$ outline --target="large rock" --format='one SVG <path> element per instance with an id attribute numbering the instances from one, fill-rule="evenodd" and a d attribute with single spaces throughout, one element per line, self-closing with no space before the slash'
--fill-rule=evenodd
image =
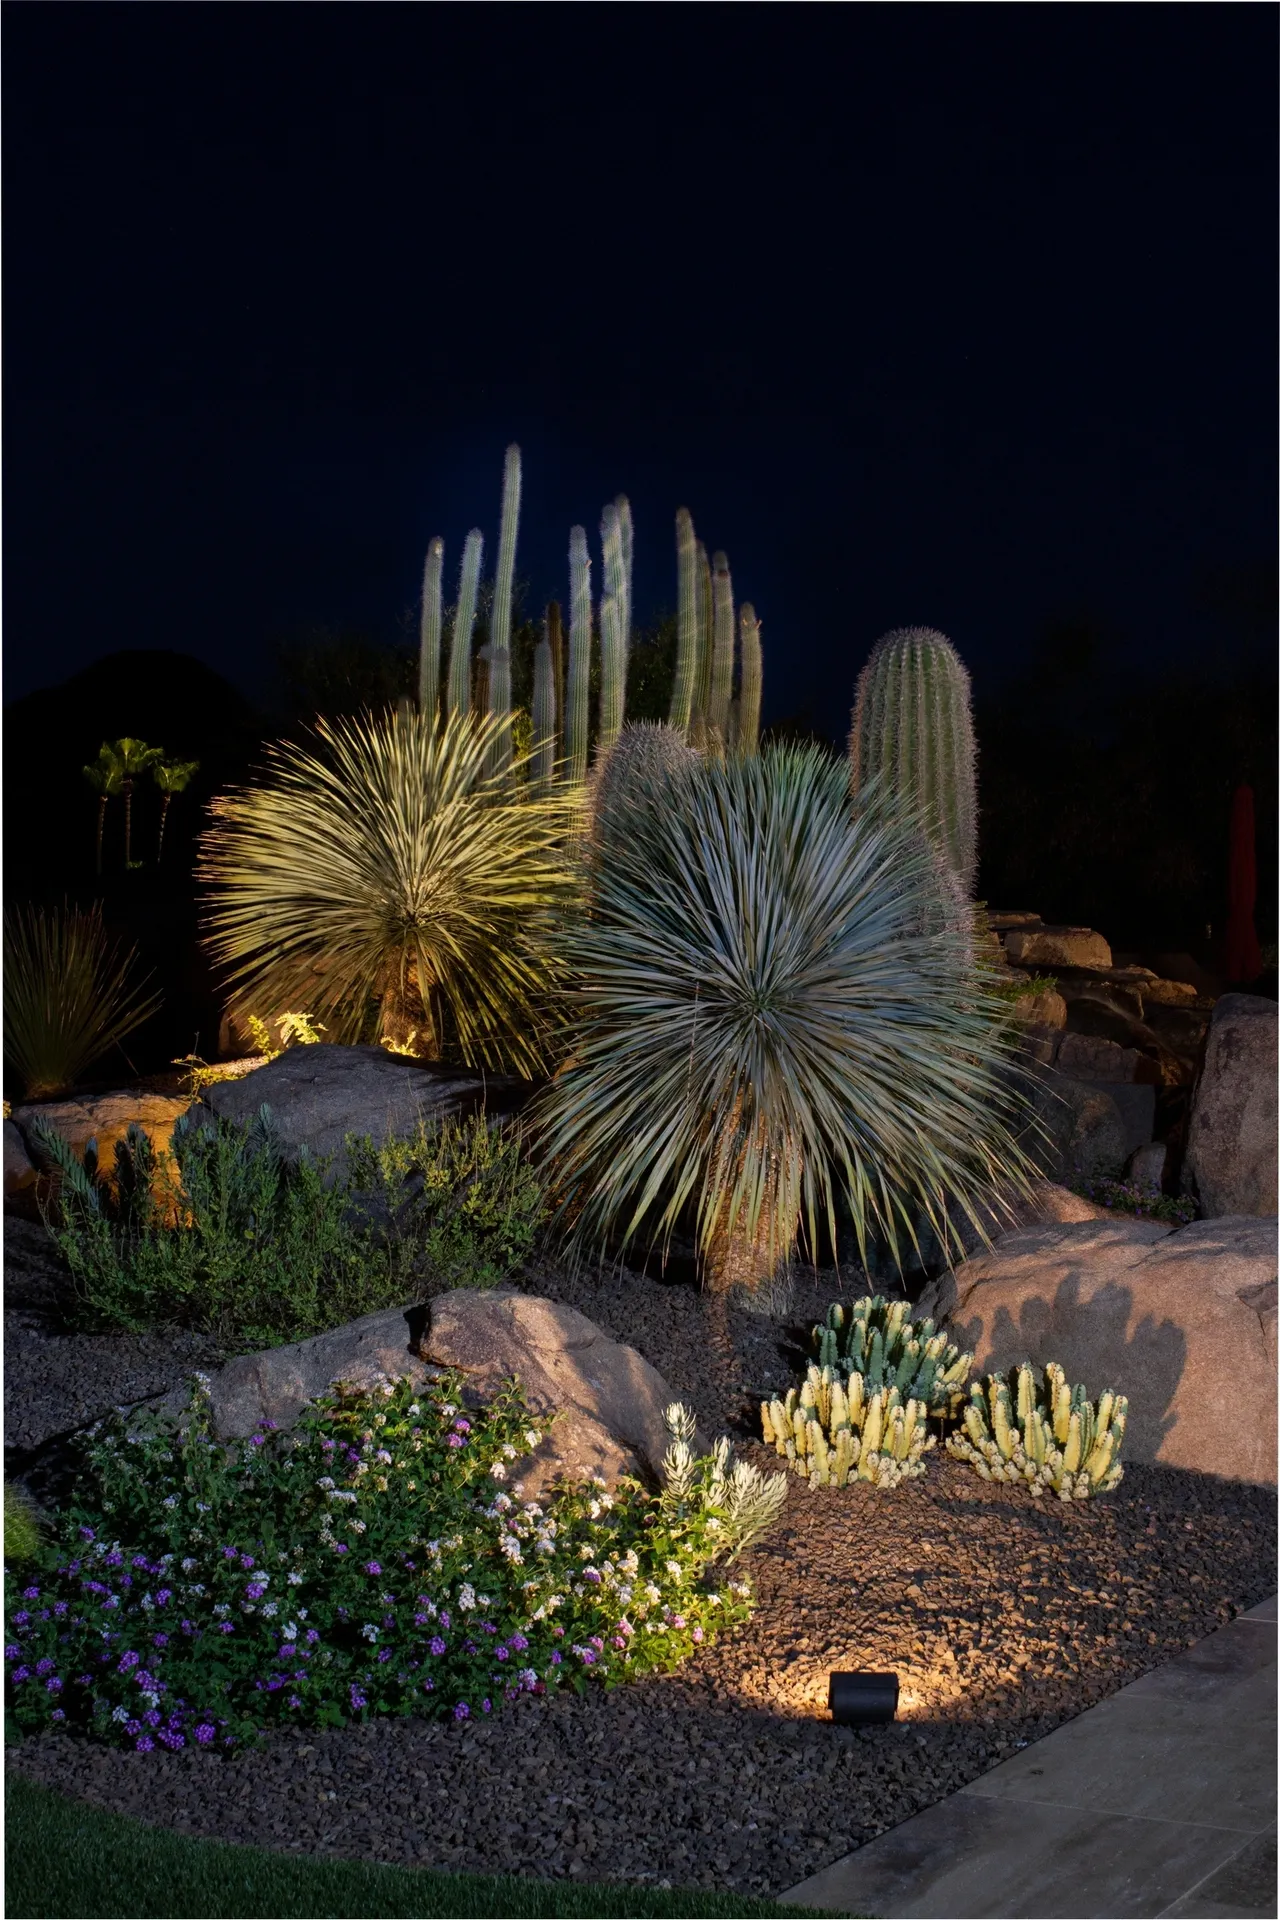
<path id="1" fill-rule="evenodd" d="M 1011 928 L 1003 937 L 1007 958 L 1016 966 L 1035 969 L 1063 967 L 1110 968 L 1112 964 L 1111 948 L 1102 935 L 1090 929 L 1070 927 L 1024 927 Z"/>
<path id="2" fill-rule="evenodd" d="M 1044 1133 L 1026 1141 L 1049 1180 L 1058 1182 L 1119 1175 L 1133 1150 L 1151 1138 L 1154 1109 L 1154 1089 L 1117 1083 L 1108 1085 L 1078 1081 L 1048 1068 L 1037 1073 L 1032 1106 Z M 1137 1096 L 1134 1113 L 1127 1110 L 1132 1096 Z"/>
<path id="3" fill-rule="evenodd" d="M 1277 1002 L 1249 995 L 1231 994 L 1220 999 L 1213 1010 L 1203 1067 L 1194 1094 L 1183 1171 L 1184 1184 L 1197 1194 L 1202 1212 L 1207 1218 L 1240 1213 L 1267 1217 L 1277 1212 Z"/>
<path id="4" fill-rule="evenodd" d="M 402 1377 L 426 1386 L 445 1366 L 465 1373 L 467 1399 L 487 1400 L 510 1378 L 519 1378 L 532 1414 L 548 1431 L 536 1451 L 521 1462 L 519 1484 L 530 1498 L 563 1475 L 576 1479 L 599 1474 L 612 1486 L 621 1474 L 656 1473 L 670 1438 L 662 1415 L 675 1396 L 657 1371 L 632 1349 L 614 1341 L 580 1313 L 545 1299 L 511 1292 L 463 1289 L 436 1298 L 428 1307 L 379 1312 L 308 1340 L 233 1360 L 210 1377 L 211 1415 L 215 1433 L 224 1440 L 246 1437 L 268 1420 L 288 1429 L 307 1405 L 339 1381 L 368 1389 Z M 186 1399 L 176 1394 L 165 1404 L 176 1414 Z"/>
<path id="5" fill-rule="evenodd" d="M 28 1155 L 23 1137 L 15 1122 L 7 1118 L 3 1124 L 4 1144 L 4 1198 L 9 1202 L 34 1192 L 37 1180 L 37 1171 Z"/>
<path id="6" fill-rule="evenodd" d="M 81 1159 L 90 1140 L 96 1140 L 99 1170 L 110 1180 L 114 1176 L 116 1144 L 124 1140 L 131 1125 L 140 1125 L 158 1156 L 170 1154 L 174 1123 L 191 1107 L 188 1097 L 125 1089 L 58 1101 L 22 1105 L 14 1110 L 13 1119 L 37 1168 L 48 1165 L 32 1133 L 33 1122 L 40 1121 L 61 1135 Z M 177 1176 L 171 1164 L 160 1168 L 156 1197 L 163 1200 L 172 1190 Z"/>
<path id="7" fill-rule="evenodd" d="M 1111 1386 L 1129 1397 L 1130 1411 L 1124 1454 L 1130 1461 L 1163 1463 L 1255 1482 L 1276 1481 L 1276 1221 L 1237 1217 L 1195 1222 L 1175 1232 L 1161 1223 L 1122 1218 L 1017 1231 L 958 1269 L 938 1305 L 950 1314 L 955 1337 L 975 1352 L 978 1371 L 1001 1370 L 1029 1358 L 1037 1367 L 1057 1360 L 1072 1384 L 1083 1382 L 1092 1397 Z"/>
<path id="8" fill-rule="evenodd" d="M 265 1103 L 286 1147 L 295 1151 L 303 1143 L 315 1154 L 340 1162 L 346 1136 L 369 1136 L 377 1143 L 414 1134 L 421 1123 L 473 1113 L 483 1107 L 492 1112 L 508 1112 L 521 1103 L 526 1084 L 508 1077 L 426 1064 L 370 1046 L 346 1047 L 321 1043 L 292 1047 L 242 1078 L 209 1086 L 202 1095 L 205 1107 L 218 1116 L 241 1125 L 251 1121 Z"/>

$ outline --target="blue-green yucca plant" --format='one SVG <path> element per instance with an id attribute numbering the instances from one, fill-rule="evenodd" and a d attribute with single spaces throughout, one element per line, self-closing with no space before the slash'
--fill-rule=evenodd
<path id="1" fill-rule="evenodd" d="M 565 1066 L 538 1103 L 541 1150 L 577 1242 L 663 1240 L 690 1207 L 713 1287 L 760 1284 L 790 1252 L 801 1228 L 813 1250 L 822 1225 L 834 1239 L 837 1196 L 845 1195 L 861 1245 L 873 1231 L 897 1251 L 923 1214 L 946 1247 L 957 1211 L 983 1233 L 983 1203 L 1026 1184 L 1031 1168 L 1013 1133 L 1019 1116 L 1002 1049 L 1000 1007 L 969 961 L 967 941 L 933 914 L 934 865 L 916 830 L 884 807 L 853 811 L 843 766 L 817 748 L 769 747 L 757 755 L 638 754 L 596 847 L 589 913 L 565 937 L 574 1011 Z"/>
<path id="2" fill-rule="evenodd" d="M 885 634 L 876 644 L 859 677 L 849 742 L 850 782 L 856 799 L 877 788 L 890 800 L 916 809 L 935 849 L 967 898 L 972 898 L 977 866 L 976 750 L 972 722 L 968 673 L 951 643 L 940 633 L 926 628 L 905 628 Z"/>

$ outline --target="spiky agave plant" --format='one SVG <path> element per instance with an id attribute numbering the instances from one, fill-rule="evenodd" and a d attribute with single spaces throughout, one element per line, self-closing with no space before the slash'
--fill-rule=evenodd
<path id="1" fill-rule="evenodd" d="M 544 1003 L 556 977 L 555 916 L 572 898 L 573 878 L 563 854 L 568 803 L 558 792 L 530 797 L 512 770 L 495 764 L 495 736 L 510 727 L 510 717 L 426 714 L 407 708 L 360 720 L 318 723 L 319 753 L 288 742 L 273 749 L 263 782 L 220 798 L 200 852 L 199 872 L 210 888 L 206 936 L 240 1003 L 306 1004 L 330 1019 L 333 1033 L 355 1033 L 364 1009 L 377 1002 L 380 1038 L 425 1057 L 438 1057 L 447 1041 L 469 1063 L 536 1071 L 543 1066 Z"/>
<path id="2" fill-rule="evenodd" d="M 5 1059 L 20 1075 L 29 1098 L 46 1097 L 67 1091 L 79 1077 L 158 1010 L 160 997 L 135 979 L 136 950 L 120 948 L 105 930 L 99 906 L 82 912 L 65 906 L 51 909 L 15 907 L 5 915 L 3 946 L 4 972 L 3 1046 Z"/>
<path id="3" fill-rule="evenodd" d="M 834 1237 L 837 1194 L 845 1193 L 860 1243 L 874 1230 L 897 1251 L 923 1213 L 945 1246 L 955 1236 L 947 1215 L 957 1209 L 983 1231 L 982 1201 L 1026 1187 L 1031 1169 L 1014 1136 L 1017 1100 L 1008 1083 L 997 1004 L 966 960 L 966 943 L 924 911 L 934 880 L 920 836 L 886 810 L 854 815 L 841 766 L 817 748 L 773 747 L 756 756 L 708 758 L 627 780 L 628 827 L 593 866 L 591 910 L 565 938 L 575 1009 L 567 1064 L 538 1101 L 539 1143 L 576 1239 L 661 1240 L 690 1205 L 713 1287 L 758 1283 L 788 1255 L 802 1225 L 813 1248 L 822 1223 Z"/>

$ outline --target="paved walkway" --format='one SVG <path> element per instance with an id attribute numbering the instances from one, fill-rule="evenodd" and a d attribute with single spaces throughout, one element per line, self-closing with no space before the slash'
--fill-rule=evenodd
<path id="1" fill-rule="evenodd" d="M 929 1920 L 1117 1920 L 1129 1916 L 1183 1916 L 1187 1920 L 1256 1920 L 1277 1915 L 1276 1817 L 1277 1605 L 1274 1597 L 951 1795 L 782 1895 L 783 1900 L 860 1915 Z"/>

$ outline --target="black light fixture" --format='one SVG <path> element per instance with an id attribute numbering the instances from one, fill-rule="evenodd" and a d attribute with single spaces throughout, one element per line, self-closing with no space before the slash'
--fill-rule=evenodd
<path id="1" fill-rule="evenodd" d="M 899 1680 L 895 1673 L 832 1672 L 829 1677 L 829 1706 L 833 1721 L 838 1724 L 854 1726 L 889 1723 L 895 1719 L 899 1694 Z"/>

